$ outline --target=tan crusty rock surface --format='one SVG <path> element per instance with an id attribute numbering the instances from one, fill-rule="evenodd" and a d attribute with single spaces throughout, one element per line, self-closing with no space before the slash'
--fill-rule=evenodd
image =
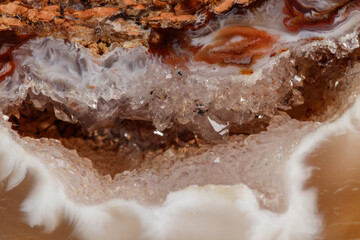
<path id="1" fill-rule="evenodd" d="M 42 0 L 24 0 L 20 1 L 0 1 L 0 31 L 14 31 L 19 34 L 34 34 L 38 36 L 53 36 L 58 38 L 71 39 L 77 41 L 90 48 L 96 53 L 101 54 L 108 51 L 108 47 L 111 43 L 115 42 L 125 47 L 133 47 L 141 44 L 147 46 L 149 37 L 152 29 L 161 28 L 173 28 L 178 29 L 196 26 L 200 26 L 213 16 L 219 14 L 223 14 L 229 10 L 234 6 L 246 6 L 255 0 L 133 0 L 63 0 L 65 1 L 55 0 L 48 1 Z"/>

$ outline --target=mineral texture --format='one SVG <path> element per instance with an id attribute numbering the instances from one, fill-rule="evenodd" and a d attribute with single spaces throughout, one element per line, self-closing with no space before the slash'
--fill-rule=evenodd
<path id="1" fill-rule="evenodd" d="M 319 1 L 297 0 L 234 1 L 230 0 L 178 1 L 145 0 L 101 1 L 55 1 L 0 1 L 0 190 L 5 200 L 0 199 L 0 217 L 7 216 L 12 222 L 0 226 L 0 233 L 9 239 L 32 237 L 59 239 L 70 237 L 77 239 L 197 239 L 285 239 L 360 239 L 360 232 L 356 227 L 360 220 L 356 200 L 360 198 L 358 151 L 360 123 L 360 28 L 360 1 L 333 0 Z M 26 226 L 17 219 L 18 209 L 25 214 Z M 43 227 L 50 236 L 28 227 Z"/>

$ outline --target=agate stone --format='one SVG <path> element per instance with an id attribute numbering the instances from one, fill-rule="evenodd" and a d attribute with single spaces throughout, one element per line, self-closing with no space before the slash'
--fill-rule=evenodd
<path id="1" fill-rule="evenodd" d="M 0 239 L 116 239 L 167 240 L 201 239 L 256 240 L 356 239 L 360 238 L 358 204 L 360 197 L 360 132 L 360 28 L 360 0 L 310 0 L 170 1 L 121 0 L 107 1 L 27 1 L 0 1 Z"/>

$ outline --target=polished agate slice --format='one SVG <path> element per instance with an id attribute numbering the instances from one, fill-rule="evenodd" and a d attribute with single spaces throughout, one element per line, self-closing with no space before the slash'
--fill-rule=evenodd
<path id="1" fill-rule="evenodd" d="M 105 51 L 96 51 L 78 35 L 64 36 L 64 29 L 56 28 L 51 32 L 24 25 L 15 26 L 5 23 L 0 39 L 0 190 L 3 198 L 0 202 L 0 216 L 10 220 L 0 228 L 0 233 L 9 239 L 31 237 L 58 239 L 211 239 L 359 239 L 357 204 L 359 189 L 358 141 L 360 137 L 359 33 L 360 1 L 309 1 L 275 0 L 258 2 L 245 7 L 230 7 L 232 3 L 210 4 L 212 10 L 203 10 L 208 14 L 202 24 L 195 21 L 191 27 L 182 22 L 177 30 L 166 20 L 157 19 L 161 24 L 148 25 L 148 38 L 139 39 L 113 38 L 107 34 L 131 22 L 116 16 L 124 21 L 113 28 L 104 28 L 104 35 L 109 37 Z M 100 24 L 113 24 L 115 17 L 109 13 L 114 6 L 109 2 L 107 17 L 90 5 L 86 9 L 72 9 L 70 2 L 63 6 L 63 15 L 79 26 L 88 14 L 91 24 L 101 19 Z M 12 13 L 23 10 L 23 17 L 30 19 L 31 3 L 0 3 L 2 15 L 12 19 Z M 39 14 L 49 10 L 47 5 L 37 7 Z M 25 222 L 19 222 L 19 209 L 24 215 Z M 220 6 L 231 10 L 221 15 Z M 153 23 L 145 13 L 142 20 Z M 51 22 L 36 18 L 46 26 Z"/>

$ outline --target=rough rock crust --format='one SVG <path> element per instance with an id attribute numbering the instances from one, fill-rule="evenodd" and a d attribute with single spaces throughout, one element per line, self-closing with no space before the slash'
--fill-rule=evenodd
<path id="1" fill-rule="evenodd" d="M 0 31 L 14 31 L 19 34 L 34 34 L 38 36 L 52 36 L 58 38 L 72 39 L 79 42 L 88 47 L 98 54 L 106 53 L 110 44 L 114 42 L 118 43 L 124 47 L 131 48 L 141 44 L 147 46 L 152 28 L 174 28 L 178 29 L 191 26 L 192 27 L 201 25 L 208 20 L 210 16 L 223 13 L 227 11 L 233 6 L 246 6 L 255 1 L 253 0 L 177 0 L 167 0 L 163 1 L 159 0 L 114 0 L 110 1 L 96 0 L 68 0 L 64 1 L 56 0 L 49 1 L 41 0 L 36 1 L 26 0 L 20 1 L 1 1 L 0 6 Z"/>

